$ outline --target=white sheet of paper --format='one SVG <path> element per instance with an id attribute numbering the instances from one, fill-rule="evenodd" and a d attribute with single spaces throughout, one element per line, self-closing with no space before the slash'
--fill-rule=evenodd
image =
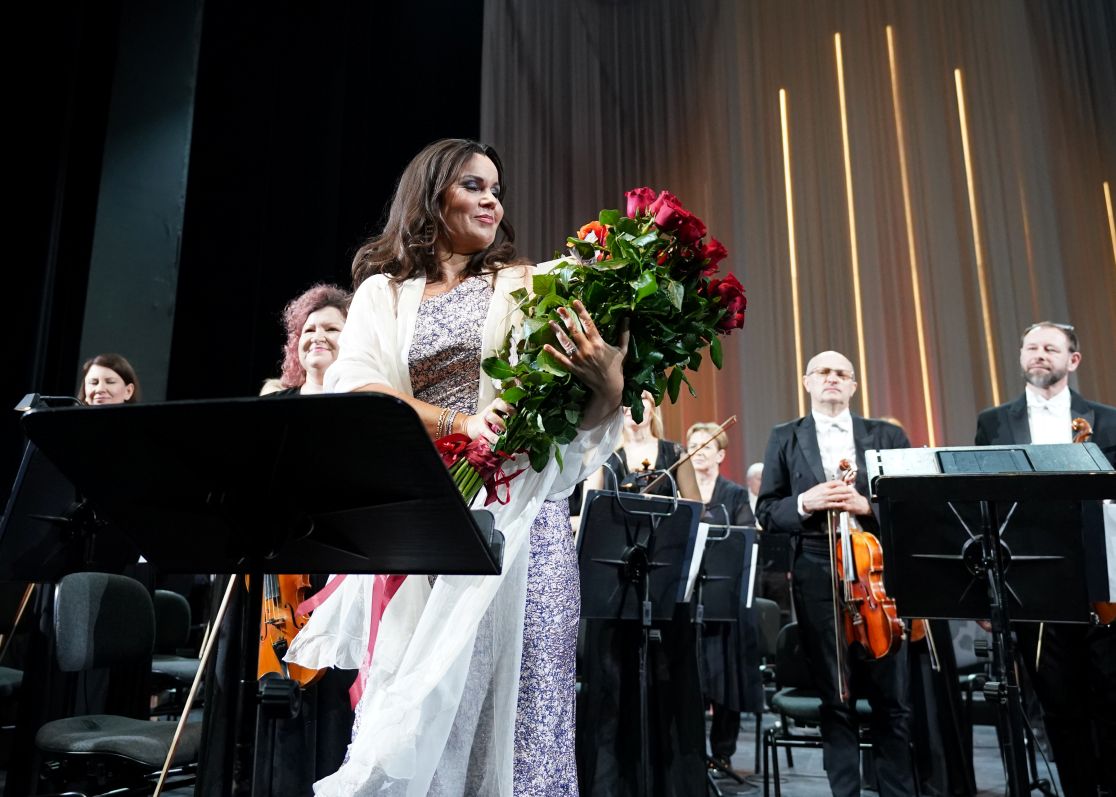
<path id="1" fill-rule="evenodd" d="M 694 550 L 694 554 L 691 558 L 689 572 L 687 576 L 686 586 L 683 603 L 688 603 L 691 599 L 705 549 L 705 545 L 710 527 L 709 523 L 699 522 L 697 529 Z"/>
<path id="2" fill-rule="evenodd" d="M 1111 601 L 1116 599 L 1116 502 L 1106 499 L 1102 505 L 1104 525 L 1105 551 L 1107 563 L 1108 583 L 1108 592 Z"/>

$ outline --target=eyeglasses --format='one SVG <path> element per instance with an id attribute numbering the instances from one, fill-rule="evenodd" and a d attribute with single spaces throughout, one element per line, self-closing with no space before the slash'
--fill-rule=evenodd
<path id="1" fill-rule="evenodd" d="M 846 382 L 850 381 L 854 379 L 854 374 L 850 371 L 824 367 L 817 368 L 807 373 L 807 376 L 814 375 L 818 375 L 824 380 L 828 379 L 831 375 L 836 377 L 839 381 Z"/>
<path id="2" fill-rule="evenodd" d="M 1034 323 L 1025 329 L 1024 336 L 1035 329 L 1043 327 L 1052 327 L 1068 333 L 1075 333 L 1075 327 L 1070 324 L 1046 321 Z"/>

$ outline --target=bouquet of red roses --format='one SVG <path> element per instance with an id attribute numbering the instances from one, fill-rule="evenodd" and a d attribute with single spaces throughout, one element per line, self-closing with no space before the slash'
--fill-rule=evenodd
<path id="1" fill-rule="evenodd" d="M 577 432 L 588 395 L 586 388 L 542 348 L 547 344 L 560 347 L 549 321 L 561 322 L 556 310 L 581 300 L 606 341 L 616 345 L 624 320 L 630 332 L 622 401 L 637 421 L 642 419 L 642 391 L 649 390 L 658 405 L 665 396 L 676 402 L 682 383 L 695 394 L 685 372 L 698 370 L 706 348 L 715 367 L 722 367 L 721 337 L 743 326 L 747 302 L 743 287 L 733 274 L 714 277 L 727 252 L 716 238 L 706 239 L 706 225 L 669 192 L 638 188 L 627 192 L 626 214 L 606 209 L 567 240 L 572 254 L 550 272 L 534 276 L 531 293 L 522 288 L 513 295 L 524 315 L 523 321 L 513 329 L 503 352 L 482 362 L 483 371 L 501 384 L 500 397 L 517 408 L 494 449 L 481 440 L 471 442 L 457 435 L 437 443 L 465 500 L 470 502 L 483 484 L 488 487 L 487 503 L 498 499 L 498 492 L 520 472 L 504 473 L 501 466 L 519 452 L 526 453 L 532 467 L 540 472 L 554 456 L 561 466 L 561 445 L 571 442 Z"/>

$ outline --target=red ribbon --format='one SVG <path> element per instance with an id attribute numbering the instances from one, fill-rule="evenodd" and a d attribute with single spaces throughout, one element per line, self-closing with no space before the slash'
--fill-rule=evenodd
<path id="1" fill-rule="evenodd" d="M 373 654 L 377 640 L 379 624 L 389 602 L 402 585 L 406 576 L 402 575 L 375 575 L 373 587 L 368 645 L 356 678 L 349 691 L 351 706 L 355 709 L 363 692 L 370 671 Z"/>
<path id="2" fill-rule="evenodd" d="M 523 472 L 524 468 L 520 468 L 512 473 L 508 474 L 498 468 L 485 482 L 485 486 L 487 493 L 484 506 L 488 506 L 495 501 L 503 505 L 507 504 L 510 499 L 510 481 Z M 499 495 L 499 489 L 502 485 L 506 490 L 506 494 L 502 499 Z M 497 452 L 509 460 L 511 458 L 503 452 Z"/>

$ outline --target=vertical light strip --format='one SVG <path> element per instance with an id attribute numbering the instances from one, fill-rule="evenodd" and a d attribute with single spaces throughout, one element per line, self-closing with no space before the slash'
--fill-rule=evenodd
<path id="1" fill-rule="evenodd" d="M 1027 198 L 1021 170 L 1017 175 L 1017 182 L 1020 199 L 1020 205 L 1028 270 L 1028 277 L 1031 294 L 1032 318 L 1040 318 L 1039 295 L 1038 282 L 1034 263 L 1033 248 L 1029 222 L 1029 214 L 1027 208 Z"/>
<path id="2" fill-rule="evenodd" d="M 852 277 L 853 281 L 854 305 L 859 358 L 858 374 L 863 415 L 870 416 L 869 396 L 860 277 L 850 150 L 848 132 L 843 58 L 840 33 L 834 34 L 837 71 L 847 203 Z"/>
<path id="3" fill-rule="evenodd" d="M 1116 221 L 1114 221 L 1113 203 L 1111 193 L 1110 186 L 1108 181 L 1104 181 L 1103 184 L 1107 213 L 1111 244 L 1113 249 L 1113 258 L 1114 266 L 1116 266 Z"/>
<path id="4" fill-rule="evenodd" d="M 1001 403 L 997 375 L 997 363 L 994 348 L 989 296 L 980 230 L 971 155 L 966 108 L 961 70 L 957 68 L 954 73 L 968 195 L 971 222 L 984 329 L 986 352 L 993 404 L 997 405 Z"/>
<path id="5" fill-rule="evenodd" d="M 782 148 L 783 156 L 790 274 L 796 362 L 796 394 L 798 398 L 799 415 L 804 416 L 806 412 L 806 404 L 801 380 L 805 367 L 803 360 L 802 329 L 800 312 L 798 270 L 795 232 L 794 209 L 792 182 L 786 89 L 779 89 L 779 98 Z"/>
<path id="6" fill-rule="evenodd" d="M 922 383 L 924 392 L 924 407 L 929 446 L 936 447 L 936 426 L 929 372 L 927 349 L 923 315 L 919 268 L 915 243 L 912 207 L 906 153 L 905 125 L 903 121 L 896 56 L 892 26 L 885 27 L 887 40 L 893 104 L 904 208 L 904 214 L 907 236 L 909 262 Z"/>

